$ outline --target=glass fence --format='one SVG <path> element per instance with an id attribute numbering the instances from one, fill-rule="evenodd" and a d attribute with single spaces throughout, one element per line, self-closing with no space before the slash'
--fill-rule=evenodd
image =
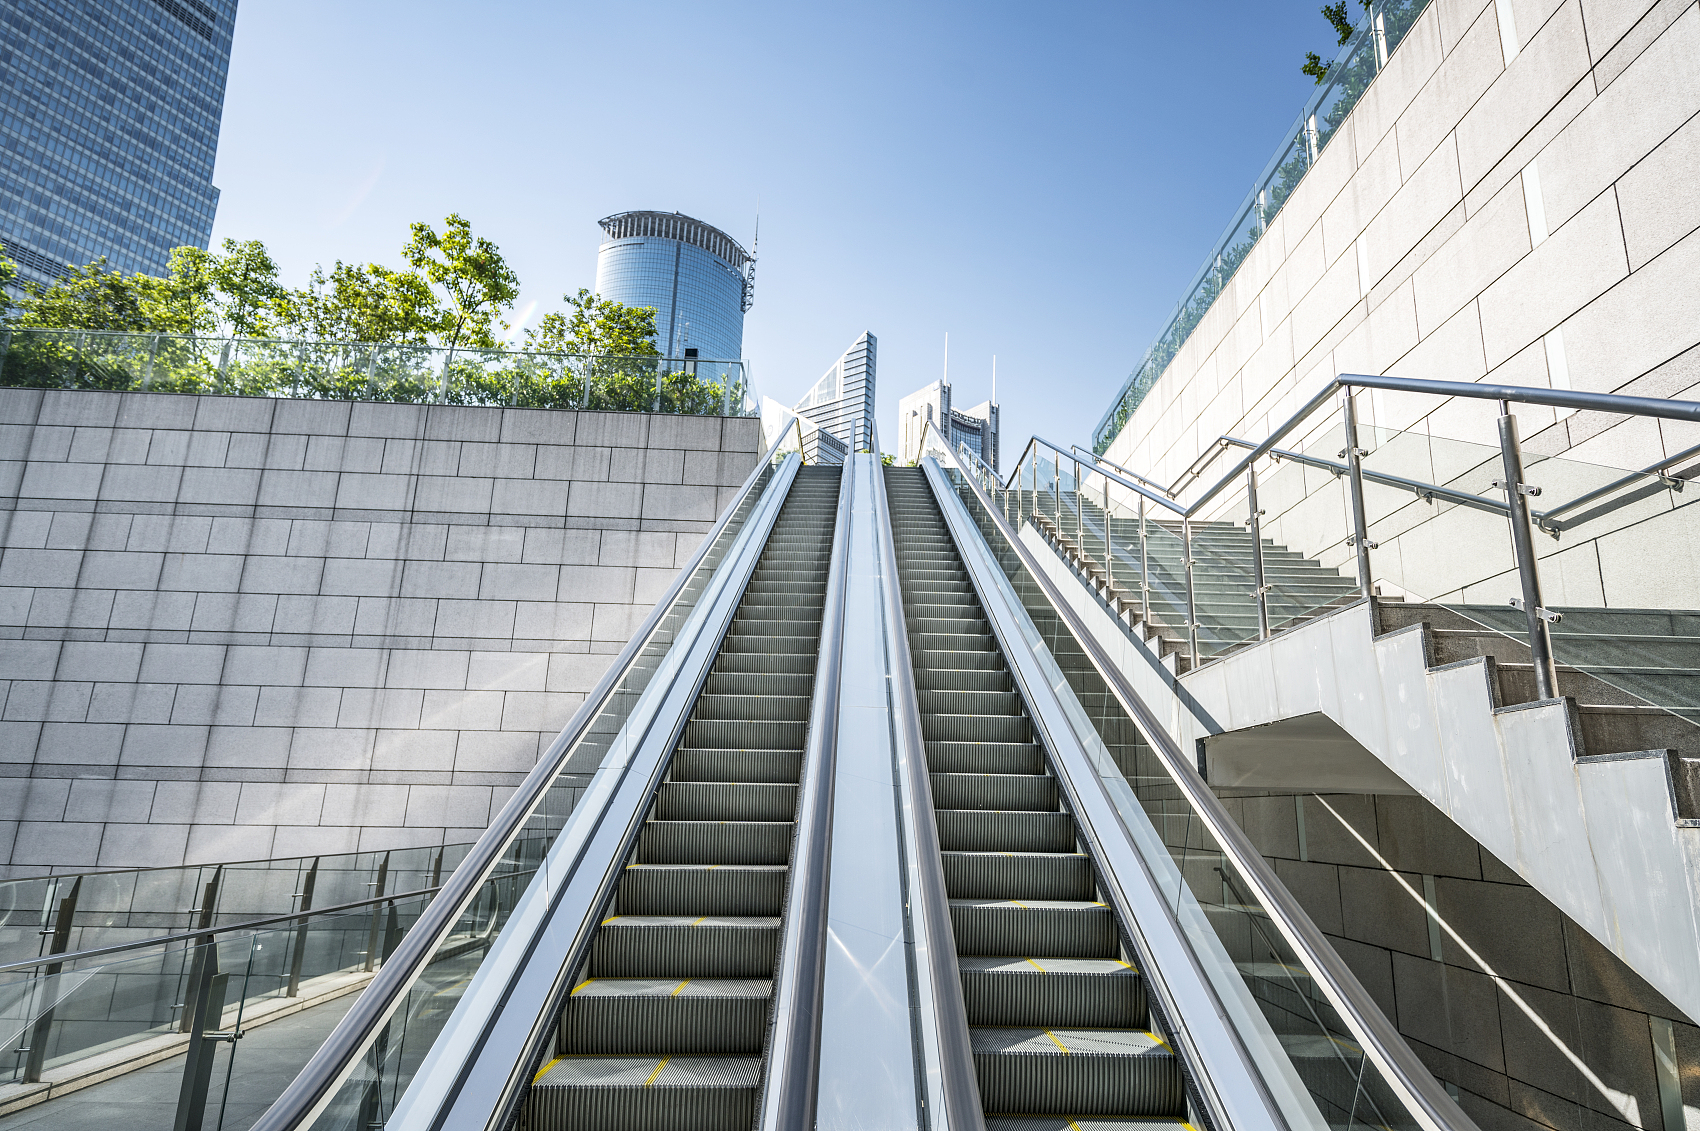
<path id="1" fill-rule="evenodd" d="M 436 887 L 453 872 L 472 845 L 462 844 L 394 850 L 21 879 L 0 882 L 0 966 L 58 952 L 91 950 L 164 935 L 227 925 Z"/>
<path id="2" fill-rule="evenodd" d="M 1248 1042 L 1263 1042 L 1269 1054 L 1286 1059 L 1322 1118 L 1319 1122 L 1296 1111 L 1293 1126 L 1316 1125 L 1347 1129 L 1413 1129 L 1421 1125 L 1363 1050 L 1300 955 L 1276 924 L 1275 915 L 1212 833 L 1209 824 L 1114 695 L 957 469 L 947 471 L 1015 590 L 1037 633 L 1101 745 L 1088 747 L 1099 781 L 1139 850 L 1207 975 L 1230 1010 L 1248 998 L 1266 1026 L 1242 1025 L 1239 1030 Z M 991 495 L 995 505 L 1040 507 L 1040 514 L 1089 523 L 1080 506 L 1069 506 L 1067 493 L 1077 485 L 1067 470 L 1049 480 L 1041 468 L 1037 493 L 1003 492 Z"/>
<path id="3" fill-rule="evenodd" d="M 224 395 L 581 410 L 635 411 L 690 415 L 755 416 L 760 412 L 744 361 L 540 353 L 395 344 L 226 338 L 75 330 L 14 330 L 0 332 L 0 386 Z"/>
<path id="4" fill-rule="evenodd" d="M 1374 0 L 1362 21 L 1330 66 L 1324 79 L 1287 132 L 1223 234 L 1190 283 L 1169 322 L 1132 371 L 1093 433 L 1094 451 L 1102 455 L 1213 304 L 1272 221 L 1425 8 L 1429 0 Z"/>
<path id="5" fill-rule="evenodd" d="M 1356 426 L 1365 532 L 1360 563 L 1344 424 L 1321 425 L 1304 441 L 1263 454 L 1200 508 L 1183 506 L 1161 489 L 1146 498 L 1120 473 L 1034 442 L 1005 484 L 980 466 L 976 476 L 1015 526 L 1031 521 L 1076 563 L 1077 569 L 1164 654 L 1178 654 L 1183 670 L 1373 593 L 1385 602 L 1408 602 L 1445 610 L 1427 615 L 1440 662 L 1483 655 L 1494 657 L 1505 703 L 1569 695 L 1588 708 L 1588 727 L 1614 752 L 1641 748 L 1693 748 L 1700 719 L 1700 609 L 1670 607 L 1694 568 L 1683 555 L 1700 539 L 1700 510 L 1689 476 L 1700 476 L 1700 448 L 1672 453 L 1656 466 L 1632 471 L 1531 451 L 1520 454 L 1533 543 L 1526 567 L 1541 594 L 1541 633 L 1533 638 L 1523 604 L 1524 580 L 1504 485 L 1508 475 L 1502 448 L 1412 431 Z M 1228 439 L 1217 449 L 1218 466 L 1230 467 L 1252 444 Z M 1549 650 L 1554 664 L 1544 693 L 1536 644 Z M 1515 406 L 1533 420 L 1552 410 Z"/>

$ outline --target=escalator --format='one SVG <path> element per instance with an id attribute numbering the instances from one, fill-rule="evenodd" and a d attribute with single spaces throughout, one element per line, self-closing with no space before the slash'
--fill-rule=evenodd
<path id="1" fill-rule="evenodd" d="M 366 992 L 255 1131 L 344 1131 L 348 1129 L 830 1131 L 883 1125 L 943 1131 L 1103 1131 L 1194 1126 L 1210 1131 L 1309 1131 L 1370 1126 L 1363 1113 L 1400 1110 L 1410 1089 L 1373 1108 L 1360 1097 L 1386 1070 L 1354 1051 L 1343 1118 L 1325 1117 L 1207 917 L 1211 903 L 1188 892 L 1187 857 L 1171 858 L 1105 747 L 1101 703 L 1084 713 L 1056 659 L 1065 641 L 1043 642 L 997 559 L 1020 548 L 1003 532 L 976 527 L 937 466 L 880 471 L 874 455 L 853 455 L 850 468 L 802 466 L 775 446 L 592 696 Z M 550 838 L 528 887 L 506 905 L 485 949 L 448 981 L 442 957 L 492 871 L 533 834 Z M 1211 891 L 1261 859 L 1238 841 L 1216 850 L 1186 805 L 1214 802 L 1169 752 L 1140 772 L 1141 783 L 1166 781 L 1170 811 L 1193 824 Z M 1384 1035 L 1357 1019 L 1367 993 L 1345 986 L 1346 1021 L 1326 1030 L 1379 1047 Z M 1320 934 L 1277 960 L 1306 978 Z M 1414 1131 L 1471 1131 L 1449 1113 L 1404 1124 Z M 1315 993 L 1335 994 L 1338 974 L 1326 969 Z M 1251 897 L 1268 902 L 1268 881 L 1255 876 Z"/>
<path id="2" fill-rule="evenodd" d="M 841 475 L 838 467 L 800 468 L 704 686 L 617 887 L 612 913 L 603 919 L 560 1019 L 554 1055 L 534 1079 L 526 1109 L 526 1126 L 535 1131 L 609 1126 L 744 1131 L 752 1124 L 759 1091 L 802 765 Z"/>
<path id="3" fill-rule="evenodd" d="M 1073 818 L 1062 806 L 1056 781 L 954 542 L 920 469 L 888 469 L 886 483 L 944 871 L 975 1066 L 989 1127 L 1027 1127 L 1028 1121 L 997 1117 L 1050 1117 L 1088 1128 L 1094 1119 L 1180 1121 L 1188 1107 L 1180 1065 L 1172 1048 L 1152 1031 L 1143 980 L 1123 948 L 1114 915 L 1098 893 L 1093 860 L 1083 852 Z"/>

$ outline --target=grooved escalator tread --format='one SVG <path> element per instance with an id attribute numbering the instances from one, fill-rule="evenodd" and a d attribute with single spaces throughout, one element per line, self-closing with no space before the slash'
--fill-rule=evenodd
<path id="1" fill-rule="evenodd" d="M 747 1131 L 755 1117 L 785 895 L 840 478 L 839 468 L 799 468 L 638 836 L 558 1025 L 557 1057 L 537 1075 L 526 1112 L 530 1131 L 560 1131 L 588 1127 L 642 1131 Z"/>
<path id="2" fill-rule="evenodd" d="M 1144 979 L 1126 962 L 1114 914 L 1099 900 L 1091 858 L 1085 853 L 1000 649 L 921 471 L 890 468 L 886 480 L 939 841 L 964 997 L 988 1131 L 1172 1130 L 1186 1109 L 1180 1066 L 1168 1046 L 1150 1032 Z"/>

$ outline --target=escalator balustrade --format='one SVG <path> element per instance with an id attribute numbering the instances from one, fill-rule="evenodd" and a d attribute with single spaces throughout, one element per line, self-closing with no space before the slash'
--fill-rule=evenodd
<path id="1" fill-rule="evenodd" d="M 559 1021 L 556 1054 L 536 1076 L 527 1103 L 528 1131 L 564 1131 L 584 1127 L 748 1131 L 757 1103 L 791 850 L 797 790 L 805 745 L 840 480 L 838 467 L 800 469 L 688 722 L 606 915 Z"/>
<path id="2" fill-rule="evenodd" d="M 992 1131 L 1179 1121 L 1187 1107 L 1180 1065 L 1170 1046 L 1152 1029 L 1142 978 L 1125 953 L 1113 914 L 1098 896 L 1092 860 L 1083 850 L 1014 682 L 922 471 L 893 468 L 885 476 L 943 865 L 981 1098 Z"/>

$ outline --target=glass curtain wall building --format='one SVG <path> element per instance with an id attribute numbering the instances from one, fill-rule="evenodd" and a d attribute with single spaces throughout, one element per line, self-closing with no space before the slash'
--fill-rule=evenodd
<path id="1" fill-rule="evenodd" d="M 906 466 L 918 460 L 926 423 L 930 421 L 955 452 L 959 444 L 964 445 L 994 471 L 999 470 L 999 407 L 992 399 L 967 409 L 958 409 L 952 403 L 952 385 L 942 378 L 903 398 L 899 405 L 900 439 L 900 461 Z"/>
<path id="2" fill-rule="evenodd" d="M 666 356 L 734 360 L 742 357 L 743 317 L 752 304 L 754 256 L 724 232 L 698 220 L 678 213 L 638 211 L 617 214 L 598 221 L 607 237 L 599 249 L 595 291 L 602 297 L 635 307 L 654 307 L 657 311 L 657 345 Z"/>
<path id="3" fill-rule="evenodd" d="M 795 407 L 795 411 L 838 439 L 852 452 L 871 451 L 872 424 L 876 390 L 877 340 L 871 332 L 865 332 L 832 366 Z"/>
<path id="4" fill-rule="evenodd" d="M 47 282 L 59 276 L 67 264 L 79 265 L 105 255 L 109 266 L 127 273 L 165 274 L 171 250 L 180 245 L 208 246 L 218 198 L 212 179 L 238 0 L 8 0 L 0 6 L 0 245 L 20 269 L 20 279 Z"/>

